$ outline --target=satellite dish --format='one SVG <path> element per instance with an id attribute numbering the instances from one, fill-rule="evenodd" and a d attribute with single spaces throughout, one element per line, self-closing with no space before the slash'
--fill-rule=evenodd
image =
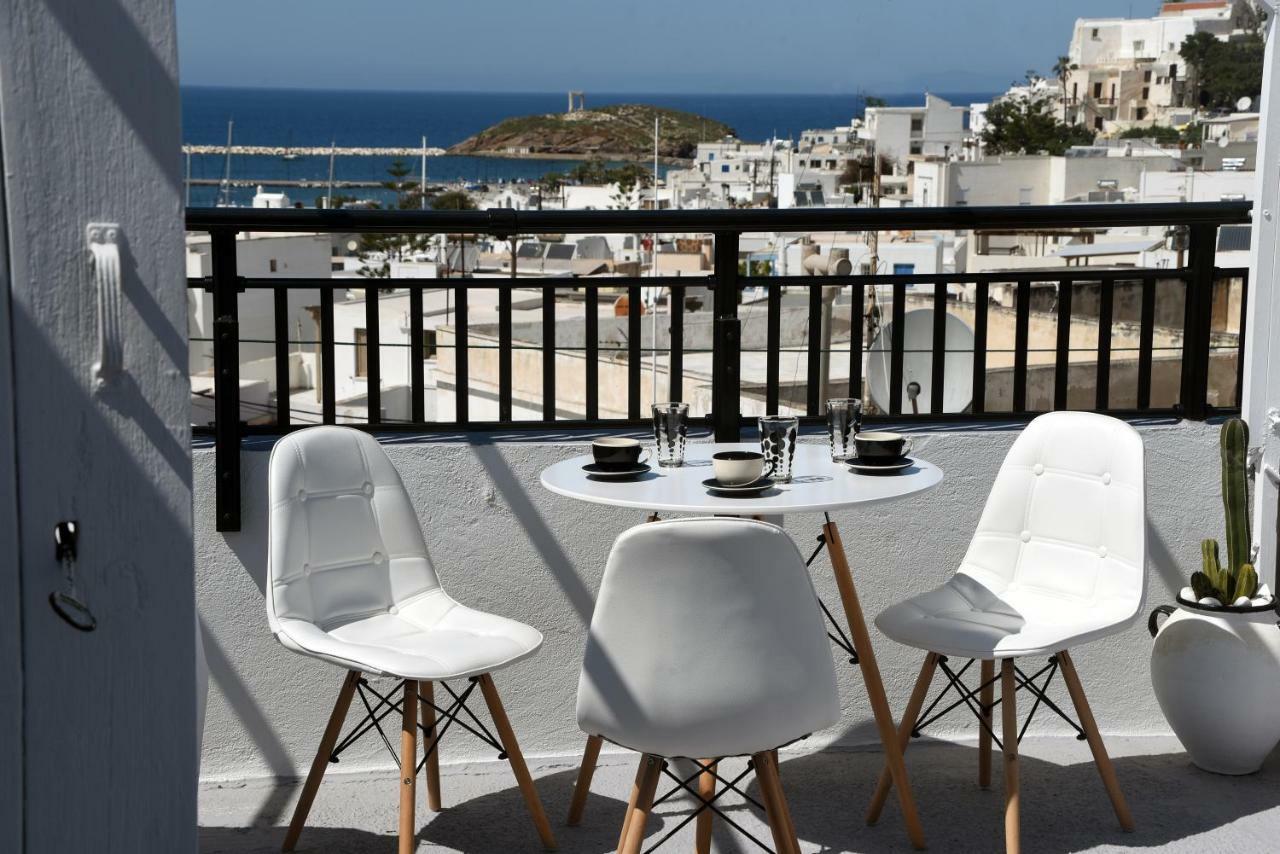
<path id="1" fill-rule="evenodd" d="M 931 309 L 918 309 L 904 313 L 904 341 L 902 404 L 904 413 L 930 413 L 932 396 L 932 352 L 934 313 Z M 968 411 L 972 400 L 972 385 L 974 336 L 972 330 L 959 318 L 948 314 L 945 323 L 945 339 L 946 353 L 944 363 L 943 412 L 956 413 Z M 867 381 L 872 402 L 883 412 L 890 412 L 889 384 L 893 323 L 884 326 L 873 342 L 867 356 Z"/>
<path id="2" fill-rule="evenodd" d="M 1223 135 L 1217 139 L 1216 145 L 1220 148 L 1226 148 L 1230 144 L 1230 140 L 1227 135 Z"/>
<path id="3" fill-rule="evenodd" d="M 348 241 L 346 245 L 348 250 L 353 253 L 357 251 L 359 247 L 359 242 L 353 239 Z"/>
<path id="4" fill-rule="evenodd" d="M 1249 111 L 1253 102 L 1252 98 L 1248 96 L 1242 96 L 1236 103 L 1237 110 L 1243 113 Z"/>

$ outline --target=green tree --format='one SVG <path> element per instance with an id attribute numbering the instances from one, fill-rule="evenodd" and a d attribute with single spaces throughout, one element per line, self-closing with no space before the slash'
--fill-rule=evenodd
<path id="1" fill-rule="evenodd" d="M 429 238 L 425 235 L 407 235 L 368 233 L 361 235 L 357 253 L 363 263 L 359 274 L 366 277 L 389 278 L 391 263 L 426 248 Z M 423 200 L 421 182 L 409 179 L 413 170 L 403 161 L 395 159 L 386 171 L 390 179 L 381 183 L 382 188 L 395 194 L 394 209 L 404 210 L 419 209 Z M 383 204 L 377 203 L 374 208 L 382 208 Z"/>
<path id="2" fill-rule="evenodd" d="M 431 197 L 429 204 L 433 210 L 460 211 L 475 210 L 477 206 L 466 192 L 456 190 L 443 192 Z"/>
<path id="3" fill-rule="evenodd" d="M 1179 51 L 1190 71 L 1194 105 L 1213 109 L 1232 109 L 1241 97 L 1256 97 L 1260 94 L 1265 45 L 1262 35 L 1256 31 L 1230 41 L 1221 41 L 1208 33 L 1196 33 L 1186 39 Z"/>
<path id="4" fill-rule="evenodd" d="M 1048 97 L 1008 98 L 993 103 L 986 112 L 986 127 L 983 133 L 983 142 L 987 151 L 991 154 L 1045 151 L 1053 155 L 1062 155 L 1070 146 L 1091 144 L 1095 138 L 1093 132 L 1079 126 L 1069 126 L 1059 121 L 1054 115 Z"/>
<path id="5" fill-rule="evenodd" d="M 863 100 L 864 102 L 864 108 L 878 108 L 887 107 L 888 105 L 887 101 L 883 98 L 875 96 L 865 96 Z"/>
<path id="6" fill-rule="evenodd" d="M 1055 76 L 1059 82 L 1061 91 L 1061 98 L 1063 106 L 1063 122 L 1066 123 L 1067 101 L 1067 81 L 1071 71 L 1077 70 L 1078 66 L 1071 62 L 1070 56 L 1059 56 L 1052 70 Z"/>
<path id="7" fill-rule="evenodd" d="M 1134 127 L 1126 129 L 1117 136 L 1122 139 L 1151 139 L 1161 145 L 1171 146 L 1179 144 L 1183 139 L 1183 135 L 1178 129 L 1167 126 L 1152 126 L 1150 127 Z"/>

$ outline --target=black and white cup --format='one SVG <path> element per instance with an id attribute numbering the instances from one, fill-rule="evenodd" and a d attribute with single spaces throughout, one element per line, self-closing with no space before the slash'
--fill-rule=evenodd
<path id="1" fill-rule="evenodd" d="M 752 451 L 722 451 L 714 454 L 712 458 L 713 471 L 717 481 L 723 486 L 742 486 L 759 480 L 766 475 L 764 453 Z M 768 472 L 770 475 L 773 470 L 770 465 Z"/>
<path id="2" fill-rule="evenodd" d="M 649 453 L 637 439 L 625 437 L 605 437 L 592 442 L 592 455 L 596 464 L 603 469 L 615 471 L 625 471 L 636 468 L 648 459 Z"/>

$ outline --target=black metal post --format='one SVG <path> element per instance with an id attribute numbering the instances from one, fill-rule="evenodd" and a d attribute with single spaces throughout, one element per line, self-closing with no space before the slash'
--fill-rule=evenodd
<path id="1" fill-rule="evenodd" d="M 1185 417 L 1201 421 L 1208 415 L 1208 374 L 1217 226 L 1197 224 L 1189 227 L 1189 253 L 1187 271 L 1184 340 L 1180 401 Z"/>
<path id="2" fill-rule="evenodd" d="M 736 442 L 740 440 L 740 364 L 741 328 L 738 312 L 739 289 L 738 276 L 739 234 L 735 232 L 719 232 L 715 234 L 713 312 L 715 317 L 713 339 L 713 407 L 712 416 L 714 437 L 717 442 Z"/>
<path id="3" fill-rule="evenodd" d="M 221 531 L 239 531 L 241 527 L 240 454 L 241 429 L 239 391 L 238 290 L 236 259 L 236 231 L 232 229 L 211 230 L 211 281 L 213 293 L 214 335 L 215 456 L 216 478 L 215 496 L 216 512 L 216 530 Z"/>

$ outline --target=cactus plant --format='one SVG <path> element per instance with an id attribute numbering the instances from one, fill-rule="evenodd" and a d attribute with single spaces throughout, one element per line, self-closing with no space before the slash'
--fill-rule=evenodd
<path id="1" fill-rule="evenodd" d="M 1248 428 L 1243 420 L 1234 417 L 1224 423 L 1220 431 L 1221 488 L 1225 519 L 1226 565 L 1222 565 L 1218 541 L 1214 539 L 1202 540 L 1202 571 L 1192 574 L 1191 587 L 1197 600 L 1212 598 L 1225 605 L 1230 605 L 1240 597 L 1253 598 L 1258 588 L 1258 576 L 1250 560 L 1251 539 L 1247 476 Z"/>

